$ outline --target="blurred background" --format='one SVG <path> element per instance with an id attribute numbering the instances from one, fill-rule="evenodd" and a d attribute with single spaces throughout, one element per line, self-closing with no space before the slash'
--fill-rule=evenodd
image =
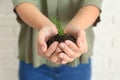
<path id="1" fill-rule="evenodd" d="M 92 76 L 92 80 L 120 80 L 120 0 L 103 0 L 102 10 L 101 19 L 102 20 L 94 29 L 96 40 L 95 38 L 94 51 L 94 55 L 92 58 Z M 13 12 L 13 6 L 11 0 L 0 0 L 0 80 L 18 80 L 18 65 L 19 65 L 17 57 L 18 53 L 17 46 L 17 40 L 19 33 L 19 28 L 20 30 L 19 24 L 15 21 L 16 16 Z"/>

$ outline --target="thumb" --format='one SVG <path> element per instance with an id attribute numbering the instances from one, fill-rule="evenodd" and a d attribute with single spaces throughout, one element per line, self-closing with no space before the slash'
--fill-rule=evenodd
<path id="1" fill-rule="evenodd" d="M 44 41 L 40 41 L 40 49 L 42 52 L 46 52 L 47 48 L 46 42 Z"/>
<path id="2" fill-rule="evenodd" d="M 78 37 L 77 40 L 77 44 L 79 48 L 81 48 L 83 44 L 83 41 L 81 37 Z"/>
<path id="3" fill-rule="evenodd" d="M 46 52 L 47 48 L 47 43 L 46 45 L 45 37 L 43 36 L 39 36 L 38 39 L 38 44 L 40 48 L 39 48 L 41 52 Z"/>
<path id="4" fill-rule="evenodd" d="M 80 49 L 83 45 L 83 38 L 80 32 L 77 34 L 77 44 Z"/>

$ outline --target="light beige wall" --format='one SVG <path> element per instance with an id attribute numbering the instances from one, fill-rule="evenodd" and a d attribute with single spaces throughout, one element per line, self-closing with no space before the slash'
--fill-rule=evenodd
<path id="1" fill-rule="evenodd" d="M 17 56 L 18 55 L 17 50 L 17 39 L 19 31 L 19 28 L 17 23 L 15 19 L 15 15 L 14 15 L 12 10 L 13 6 L 12 5 L 11 0 L 0 0 L 0 80 L 17 80 L 18 67 L 18 63 Z"/>

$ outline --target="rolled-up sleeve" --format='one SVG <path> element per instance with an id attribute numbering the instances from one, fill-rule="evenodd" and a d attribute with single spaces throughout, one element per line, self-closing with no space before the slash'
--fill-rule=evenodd
<path id="1" fill-rule="evenodd" d="M 20 4 L 25 2 L 32 3 L 34 4 L 35 0 L 12 0 L 13 2 L 14 7 L 15 7 Z"/>
<path id="2" fill-rule="evenodd" d="M 103 0 L 84 0 L 82 6 L 91 5 L 95 6 L 100 9 L 101 9 L 101 5 Z"/>

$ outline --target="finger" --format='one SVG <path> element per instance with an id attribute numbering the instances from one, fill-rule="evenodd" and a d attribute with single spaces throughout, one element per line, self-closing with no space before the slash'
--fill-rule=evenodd
<path id="1" fill-rule="evenodd" d="M 39 48 L 41 52 L 46 52 L 47 48 L 47 43 L 46 45 L 45 37 L 43 35 L 39 34 L 37 41 L 38 43 L 38 47 L 41 47 Z"/>
<path id="2" fill-rule="evenodd" d="M 60 64 L 61 59 L 58 57 L 58 54 L 63 51 L 58 47 L 57 48 L 53 54 L 49 57 L 49 60 L 52 62 L 56 62 L 54 63 Z"/>
<path id="3" fill-rule="evenodd" d="M 64 60 L 63 61 L 62 59 L 61 64 L 67 64 L 68 62 Z"/>
<path id="4" fill-rule="evenodd" d="M 83 37 L 81 32 L 79 32 L 77 36 L 77 44 L 79 48 L 82 48 L 83 44 Z"/>
<path id="5" fill-rule="evenodd" d="M 81 36 L 80 33 L 77 39 L 77 45 L 79 46 L 81 54 L 82 53 L 88 52 L 87 51 L 88 47 L 86 37 L 84 33 L 81 33 Z"/>
<path id="6" fill-rule="evenodd" d="M 74 60 L 74 58 L 69 58 L 65 53 L 61 53 L 58 55 L 62 60 L 64 62 L 70 62 Z"/>
<path id="7" fill-rule="evenodd" d="M 54 51 L 57 53 L 63 52 L 62 51 L 60 47 L 56 47 L 58 48 Z"/>
<path id="8" fill-rule="evenodd" d="M 55 63 L 57 64 L 61 64 L 62 59 L 60 58 L 59 57 Z"/>
<path id="9" fill-rule="evenodd" d="M 58 55 L 61 50 L 59 49 L 61 48 L 57 48 L 53 54 L 49 57 L 49 60 L 52 62 L 57 62 L 58 58 Z"/>
<path id="10" fill-rule="evenodd" d="M 56 49 L 58 45 L 58 42 L 56 41 L 52 43 L 48 49 L 45 54 L 47 57 L 50 57 Z"/>
<path id="11" fill-rule="evenodd" d="M 37 47 L 37 51 L 40 56 L 44 56 L 42 55 L 45 53 L 41 52 L 40 48 Z"/>
<path id="12" fill-rule="evenodd" d="M 59 46 L 66 54 L 67 56 L 71 58 L 74 58 L 78 55 L 70 49 L 65 43 L 60 43 Z"/>
<path id="13" fill-rule="evenodd" d="M 69 40 L 66 40 L 65 42 L 68 47 L 75 52 L 80 52 L 80 49 L 76 44 Z M 73 48 L 73 46 L 74 46 L 74 47 Z"/>

